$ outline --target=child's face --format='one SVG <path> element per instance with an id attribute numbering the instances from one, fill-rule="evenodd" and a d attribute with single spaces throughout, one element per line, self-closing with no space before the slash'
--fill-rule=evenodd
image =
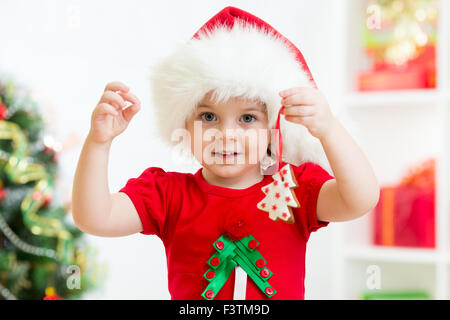
<path id="1" fill-rule="evenodd" d="M 207 93 L 199 104 L 196 110 L 186 121 L 186 129 L 190 132 L 191 142 L 191 151 L 202 166 L 214 174 L 221 177 L 234 177 L 242 175 L 251 169 L 258 170 L 260 161 L 267 151 L 270 140 L 270 133 L 268 127 L 268 120 L 265 105 L 259 101 L 247 100 L 240 98 L 232 98 L 225 102 L 216 104 L 211 98 L 211 94 Z M 232 155 L 224 157 L 221 153 L 225 151 L 236 153 Z"/>

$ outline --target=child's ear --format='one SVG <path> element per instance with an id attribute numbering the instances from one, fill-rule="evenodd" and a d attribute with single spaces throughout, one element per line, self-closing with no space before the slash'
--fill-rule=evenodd
<path id="1" fill-rule="evenodd" d="M 270 148 L 271 150 L 271 131 L 269 128 L 267 131 L 267 147 L 266 154 L 270 155 L 271 153 Z"/>
<path id="2" fill-rule="evenodd" d="M 268 138 L 267 142 L 268 142 L 266 153 L 270 156 L 272 152 L 271 151 L 271 145 L 272 135 L 272 131 L 270 130 L 266 131 L 268 132 Z"/>

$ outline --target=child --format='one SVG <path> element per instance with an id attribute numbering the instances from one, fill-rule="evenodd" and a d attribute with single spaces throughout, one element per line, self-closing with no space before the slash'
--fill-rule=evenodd
<path id="1" fill-rule="evenodd" d="M 175 145 L 174 132 L 181 129 L 189 143 L 183 143 L 202 166 L 195 174 L 166 171 L 158 167 L 149 167 L 139 177 L 130 179 L 119 192 L 110 194 L 107 182 L 107 170 L 109 150 L 113 138 L 123 132 L 141 106 L 139 99 L 121 82 L 110 82 L 92 115 L 90 131 L 83 146 L 73 184 L 73 217 L 77 226 L 85 232 L 105 237 L 130 235 L 137 232 L 160 237 L 166 249 L 170 295 L 175 299 L 304 299 L 305 251 L 310 234 L 332 221 L 344 221 L 354 219 L 370 211 L 378 202 L 379 188 L 373 171 L 365 156 L 331 112 L 324 96 L 317 88 L 300 51 L 290 42 L 264 21 L 238 8 L 226 7 L 206 23 L 189 42 L 180 46 L 173 54 L 156 64 L 152 71 L 153 96 L 160 130 L 168 142 Z M 276 188 L 278 181 L 285 185 L 285 205 L 277 206 L 280 195 Z M 335 177 L 325 171 L 328 159 Z M 275 141 L 269 130 L 282 129 L 275 132 Z M 257 131 L 267 135 L 246 135 Z M 132 103 L 126 110 L 125 100 Z M 267 173 L 275 165 L 275 171 Z"/>

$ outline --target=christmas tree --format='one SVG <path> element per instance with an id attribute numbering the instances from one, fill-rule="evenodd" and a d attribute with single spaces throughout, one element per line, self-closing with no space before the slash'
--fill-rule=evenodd
<path id="1" fill-rule="evenodd" d="M 11 79 L 4 80 L 0 79 L 0 300 L 29 299 L 78 299 L 85 292 L 99 285 L 103 278 L 99 280 L 97 276 L 99 265 L 94 263 L 97 251 L 86 243 L 81 232 L 72 222 L 66 220 L 70 207 L 70 202 L 63 205 L 54 203 L 59 191 L 55 186 L 58 181 L 58 152 L 48 135 L 44 138 L 44 121 L 39 112 L 39 106 L 27 89 L 15 85 Z"/>

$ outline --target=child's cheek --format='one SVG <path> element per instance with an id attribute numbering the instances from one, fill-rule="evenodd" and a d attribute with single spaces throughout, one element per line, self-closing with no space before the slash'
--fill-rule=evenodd
<path id="1" fill-rule="evenodd" d="M 257 164 L 267 152 L 268 142 L 267 133 L 263 130 L 255 130 L 251 134 L 247 134 L 245 140 L 246 163 L 251 164 Z"/>

